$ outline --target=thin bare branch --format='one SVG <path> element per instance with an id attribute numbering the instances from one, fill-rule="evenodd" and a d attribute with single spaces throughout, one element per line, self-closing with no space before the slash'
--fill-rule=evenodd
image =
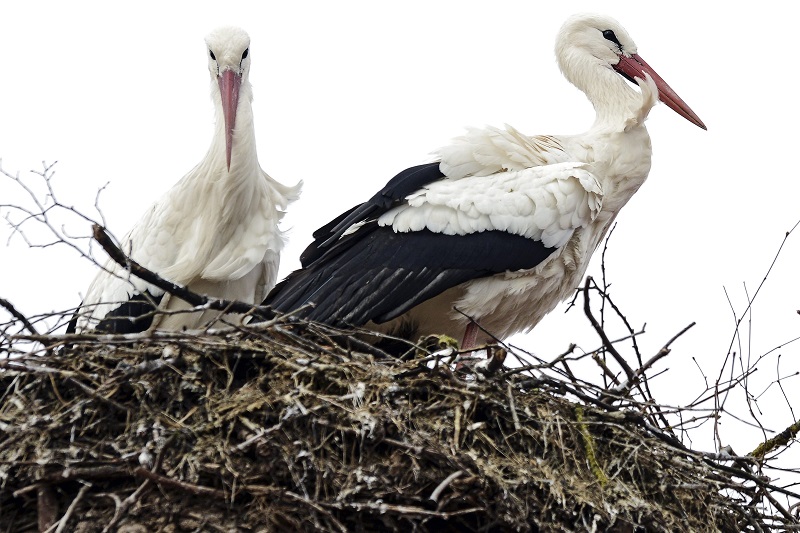
<path id="1" fill-rule="evenodd" d="M 608 337 L 601 325 L 595 318 L 591 309 L 589 293 L 593 281 L 591 276 L 587 276 L 583 289 L 584 301 L 584 313 L 590 321 L 595 331 L 601 339 L 605 348 L 614 358 L 617 363 L 624 371 L 629 381 L 633 380 L 634 374 L 633 370 L 618 351 Z"/>
<path id="2" fill-rule="evenodd" d="M 4 307 L 13 317 L 20 321 L 23 325 L 31 334 L 35 335 L 39 335 L 37 330 L 25 316 L 20 312 L 6 299 L 0 298 L 0 306 Z"/>

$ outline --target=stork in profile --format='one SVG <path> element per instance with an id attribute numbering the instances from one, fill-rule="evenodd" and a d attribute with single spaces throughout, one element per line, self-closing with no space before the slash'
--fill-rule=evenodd
<path id="1" fill-rule="evenodd" d="M 651 143 L 644 122 L 657 99 L 703 130 L 703 122 L 640 56 L 633 40 L 617 21 L 601 15 L 577 15 L 568 19 L 557 36 L 556 56 L 564 77 L 584 92 L 597 111 L 593 127 L 581 135 L 527 136 L 510 127 L 473 129 L 438 151 L 438 161 L 403 170 L 369 200 L 346 212 L 314 233 L 314 241 L 301 256 L 302 267 L 276 286 L 263 303 L 286 313 L 313 302 L 300 316 L 338 326 L 363 326 L 414 341 L 422 335 L 443 334 L 464 339 L 463 349 L 491 339 L 484 331 L 501 339 L 532 328 L 561 301 L 571 295 L 582 279 L 592 256 L 617 214 L 644 182 L 651 167 Z"/>
<path id="2" fill-rule="evenodd" d="M 276 283 L 280 252 L 285 242 L 278 225 L 288 204 L 298 197 L 301 183 L 289 188 L 274 180 L 261 169 L 256 151 L 252 105 L 252 90 L 249 78 L 251 60 L 249 35 L 239 28 L 223 27 L 206 37 L 208 68 L 212 79 L 211 95 L 216 111 L 216 124 L 211 145 L 204 159 L 148 210 L 122 241 L 122 249 L 134 260 L 165 278 L 195 292 L 218 298 L 258 304 Z M 90 285 L 82 304 L 69 329 L 125 333 L 155 329 L 172 330 L 201 327 L 220 314 L 216 311 L 187 312 L 192 306 L 135 277 L 115 263 L 108 261 Z M 168 313 L 153 313 L 157 309 Z"/>

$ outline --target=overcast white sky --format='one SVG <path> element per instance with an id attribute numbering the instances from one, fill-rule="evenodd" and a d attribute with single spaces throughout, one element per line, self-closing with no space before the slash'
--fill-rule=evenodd
<path id="1" fill-rule="evenodd" d="M 44 161 L 59 161 L 53 185 L 63 200 L 89 212 L 98 188 L 109 182 L 100 199 L 110 230 L 122 236 L 150 204 L 202 158 L 210 142 L 213 117 L 203 38 L 214 26 L 238 24 L 250 32 L 257 140 L 262 168 L 284 183 L 305 180 L 304 193 L 284 221 L 291 239 L 281 267 L 281 277 L 299 265 L 297 258 L 315 228 L 372 193 L 402 168 L 428 160 L 428 154 L 470 126 L 510 124 L 529 134 L 580 133 L 592 124 L 593 112 L 587 100 L 561 77 L 552 54 L 555 34 L 567 16 L 580 11 L 599 11 L 618 18 L 637 42 L 640 53 L 703 119 L 710 131 L 699 130 L 661 104 L 647 121 L 655 152 L 649 180 L 620 215 L 606 262 L 614 299 L 635 326 L 647 322 L 647 334 L 639 339 L 647 357 L 692 320 L 699 324 L 673 345 L 673 353 L 659 368 L 671 367 L 670 373 L 656 381 L 656 395 L 662 402 L 685 403 L 703 389 L 703 378 L 691 358 L 695 358 L 712 381 L 717 376 L 735 328 L 725 287 L 738 314 L 762 279 L 786 232 L 800 219 L 800 178 L 791 160 L 797 149 L 798 107 L 794 82 L 797 6 L 765 0 L 754 10 L 725 9 L 700 2 L 659 3 L 594 1 L 535 2 L 530 0 L 377 2 L 340 0 L 283 2 L 141 2 L 127 5 L 92 2 L 16 2 L 0 9 L 3 81 L 0 87 L 0 156 L 4 170 L 26 177 Z M 0 294 L 28 315 L 76 306 L 96 269 L 65 247 L 29 250 L 3 226 L 0 230 Z M 793 234 L 754 306 L 747 349 L 755 357 L 799 335 L 797 270 L 800 263 L 800 236 Z M 550 359 L 575 342 L 588 351 L 598 344 L 587 321 L 576 309 L 564 316 L 562 307 L 515 343 Z M 759 393 L 775 378 L 778 352 L 783 376 L 800 370 L 798 342 L 775 352 L 762 364 L 752 390 Z M 781 430 L 793 421 L 779 390 L 774 385 L 760 401 L 774 401 L 763 417 L 769 428 Z M 752 429 L 730 442 L 744 453 L 761 437 Z M 19 191 L 1 179 L 0 204 L 15 198 Z M 599 278 L 599 254 L 590 272 Z M 787 389 L 797 389 L 797 378 L 786 382 Z M 696 443 L 711 450 L 712 441 Z"/>

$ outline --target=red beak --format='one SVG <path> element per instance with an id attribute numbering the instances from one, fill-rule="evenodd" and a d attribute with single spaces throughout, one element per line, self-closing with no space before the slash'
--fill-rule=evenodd
<path id="1" fill-rule="evenodd" d="M 659 99 L 674 111 L 702 129 L 706 130 L 707 128 L 701 120 L 691 109 L 659 75 L 637 54 L 634 54 L 630 57 L 620 54 L 620 60 L 614 68 L 629 79 L 633 80 L 636 78 L 644 79 L 644 73 L 650 74 L 658 89 L 659 95 Z"/>
<path id="2" fill-rule="evenodd" d="M 227 168 L 230 170 L 233 137 L 233 131 L 235 124 L 241 81 L 241 75 L 231 70 L 225 70 L 218 78 L 225 125 L 226 151 Z"/>

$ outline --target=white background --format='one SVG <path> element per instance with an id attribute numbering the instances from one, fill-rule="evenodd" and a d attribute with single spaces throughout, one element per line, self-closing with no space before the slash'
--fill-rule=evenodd
<path id="1" fill-rule="evenodd" d="M 800 219 L 797 155 L 797 9 L 792 4 L 764 1 L 748 10 L 716 7 L 700 2 L 649 3 L 596 1 L 536 2 L 531 0 L 382 2 L 342 1 L 135 3 L 40 2 L 6 3 L 0 10 L 0 154 L 3 170 L 35 182 L 30 170 L 58 159 L 53 184 L 61 200 L 91 214 L 97 189 L 109 183 L 99 200 L 109 228 L 120 237 L 137 221 L 146 208 L 204 156 L 211 139 L 213 118 L 203 37 L 218 24 L 238 24 L 250 32 L 257 140 L 262 168 L 285 184 L 305 180 L 303 195 L 284 220 L 289 238 L 280 277 L 294 269 L 313 229 L 373 193 L 402 168 L 430 160 L 428 154 L 470 126 L 511 124 L 527 134 L 579 133 L 592 125 L 593 111 L 585 97 L 562 78 L 554 61 L 553 44 L 557 29 L 572 12 L 597 11 L 617 17 L 637 42 L 640 54 L 705 121 L 710 131 L 700 130 L 660 104 L 647 121 L 655 152 L 649 180 L 619 216 L 606 261 L 614 299 L 636 328 L 647 322 L 646 334 L 638 339 L 647 358 L 683 327 L 697 321 L 655 370 L 671 369 L 652 383 L 658 401 L 684 405 L 705 388 L 702 370 L 712 383 L 723 364 L 735 330 L 734 311 L 741 316 L 788 230 Z M 6 227 L 0 228 L 0 294 L 28 316 L 76 306 L 97 268 L 65 246 L 31 250 Z M 748 335 L 733 349 L 755 358 L 798 336 L 800 235 L 793 234 L 753 306 Z M 598 347 L 597 338 L 578 308 L 563 315 L 566 305 L 553 312 L 532 332 L 511 341 L 550 360 L 575 341 L 584 351 Z M 782 377 L 799 371 L 799 342 L 773 351 L 761 363 L 749 391 L 758 395 L 776 379 L 779 354 Z M 770 429 L 780 431 L 795 420 L 779 388 L 773 384 L 759 400 L 761 421 Z M 721 442 L 744 454 L 763 438 L 761 431 L 724 418 Z M 0 179 L 0 203 L 22 202 L 18 188 L 6 178 Z M 692 445 L 710 451 L 716 444 L 704 431 Z M 798 398 L 796 378 L 783 381 L 788 398 Z M 589 273 L 600 277 L 599 253 Z M 743 415 L 745 406 L 729 405 Z M 31 226 L 30 237 L 43 239 Z"/>

